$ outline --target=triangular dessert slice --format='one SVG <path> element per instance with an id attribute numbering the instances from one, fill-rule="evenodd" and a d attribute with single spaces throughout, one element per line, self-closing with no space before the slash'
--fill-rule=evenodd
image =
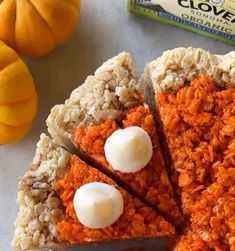
<path id="1" fill-rule="evenodd" d="M 174 198 L 172 186 L 169 181 L 161 153 L 157 136 L 152 116 L 148 107 L 143 103 L 143 94 L 141 93 L 131 56 L 124 52 L 106 62 L 96 71 L 94 76 L 89 76 L 83 85 L 74 90 L 69 98 L 64 105 L 58 105 L 53 108 L 50 115 L 47 120 L 48 128 L 49 132 L 59 143 L 71 148 L 71 142 L 84 152 L 91 158 L 102 165 L 102 171 L 113 177 L 129 188 L 140 197 L 161 211 L 165 217 L 176 225 L 181 223 L 181 214 Z M 137 167 L 142 169 L 128 170 L 124 165 L 120 164 L 119 169 L 115 168 L 107 160 L 104 149 L 105 143 L 110 136 L 119 129 L 124 129 L 130 127 L 137 127 L 145 131 L 150 138 L 153 149 L 153 153 L 148 162 Z M 138 159 L 142 163 L 142 156 L 146 150 L 140 139 L 139 143 L 133 145 L 130 150 L 139 150 L 140 154 L 136 154 L 134 161 Z M 122 150 L 124 155 L 119 157 L 123 161 L 135 153 L 125 156 L 125 150 Z M 117 150 L 113 152 L 115 154 L 120 150 Z"/>
<path id="2" fill-rule="evenodd" d="M 139 239 L 166 236 L 174 234 L 174 227 L 166 221 L 152 209 L 120 187 L 114 181 L 82 161 L 76 156 L 70 154 L 60 147 L 52 140 L 43 134 L 37 146 L 36 156 L 30 169 L 24 176 L 20 178 L 18 200 L 20 210 L 15 223 L 16 227 L 14 239 L 12 243 L 13 247 L 17 250 L 23 250 L 61 247 L 78 244 L 99 243 L 105 241 L 118 240 Z M 111 187 L 111 193 L 101 189 L 96 183 Z M 95 184 L 95 189 L 84 192 L 85 185 Z M 76 192 L 80 190 L 80 197 L 75 197 Z M 74 208 L 75 201 L 79 209 Z"/>
<path id="3" fill-rule="evenodd" d="M 189 216 L 193 213 L 195 209 L 194 205 L 201 199 L 201 193 L 214 181 L 218 164 L 224 162 L 228 145 L 234 140 L 235 136 L 235 59 L 235 51 L 222 56 L 218 55 L 213 55 L 201 49 L 189 48 L 179 48 L 171 51 L 166 51 L 163 56 L 152 62 L 146 66 L 142 81 L 143 82 L 154 89 L 155 93 L 156 108 L 159 120 L 162 124 L 160 129 L 166 140 L 165 153 L 169 150 L 172 163 L 171 170 L 175 187 L 181 199 L 183 211 Z M 231 167 L 235 167 L 233 162 Z"/>
<path id="4" fill-rule="evenodd" d="M 74 154 L 70 160 L 70 170 L 65 174 L 64 178 L 56 182 L 53 187 L 58 193 L 66 209 L 66 214 L 63 220 L 57 223 L 57 230 L 61 239 L 76 244 L 81 244 L 93 242 L 97 243 L 105 241 L 116 240 L 139 239 L 166 236 L 174 234 L 174 227 L 166 221 L 151 208 L 147 206 L 138 199 L 133 197 L 126 191 L 119 186 L 112 180 L 102 173 L 88 165 L 77 157 Z M 124 205 L 123 213 L 118 220 L 108 227 L 92 229 L 93 228 L 86 227 L 80 223 L 74 209 L 73 201 L 76 190 L 86 184 L 96 182 L 107 184 L 117 189 L 120 193 L 123 199 Z M 101 207 L 101 213 L 105 213 L 106 207 Z M 88 217 L 92 217 L 92 215 L 88 215 Z"/>

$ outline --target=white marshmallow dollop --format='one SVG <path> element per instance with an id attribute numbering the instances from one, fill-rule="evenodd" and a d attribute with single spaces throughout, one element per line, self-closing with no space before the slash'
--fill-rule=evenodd
<path id="1" fill-rule="evenodd" d="M 135 126 L 131 126 L 124 129 L 120 129 L 114 132 L 106 141 L 104 148 L 106 158 L 113 168 L 114 169 L 124 173 L 132 173 L 137 172 L 144 168 L 148 163 L 151 160 L 153 152 L 153 148 L 151 139 L 146 131 L 140 127 Z"/>
<path id="2" fill-rule="evenodd" d="M 77 217 L 81 224 L 87 227 L 92 228 L 103 228 L 111 226 L 115 222 L 116 222 L 123 212 L 124 204 L 122 196 L 119 190 L 112 186 L 105 183 L 99 182 L 93 182 L 84 185 L 77 190 L 75 194 L 73 202 L 75 211 L 76 211 Z"/>

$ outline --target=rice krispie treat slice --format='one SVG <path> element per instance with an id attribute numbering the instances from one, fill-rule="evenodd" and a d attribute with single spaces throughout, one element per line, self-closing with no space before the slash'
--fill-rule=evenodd
<path id="1" fill-rule="evenodd" d="M 163 145 L 164 153 L 170 153 L 165 156 L 171 164 L 169 168 L 171 172 L 174 186 L 181 201 L 184 214 L 188 216 L 191 223 L 190 229 L 186 234 L 182 235 L 174 250 L 233 250 L 234 232 L 231 228 L 234 216 L 233 203 L 234 197 L 233 190 L 233 174 L 235 166 L 234 158 L 235 120 L 235 51 L 231 52 L 223 56 L 219 55 L 214 55 L 201 49 L 189 48 L 178 48 L 166 52 L 158 59 L 147 64 L 141 81 L 155 92 L 154 99 L 157 113 L 160 124 L 159 129 L 165 141 Z M 224 170 L 225 174 L 220 170 Z"/>
<path id="2" fill-rule="evenodd" d="M 74 154 L 70 160 L 70 169 L 63 178 L 55 183 L 53 187 L 58 193 L 65 207 L 66 213 L 65 218 L 57 223 L 57 231 L 62 240 L 77 244 L 77 243 L 82 244 L 92 242 L 97 243 L 105 241 L 135 239 L 140 239 L 166 236 L 174 234 L 174 227 L 160 216 L 151 208 L 147 206 L 138 199 L 132 196 L 126 191 L 119 186 L 112 180 L 102 173 L 83 162 L 76 156 Z M 76 190 L 80 188 L 84 185 L 93 182 L 99 182 L 110 185 L 118 190 L 119 190 L 124 202 L 124 206 L 123 213 L 117 221 L 108 227 L 92 229 L 81 224 L 76 215 L 73 203 L 73 200 Z M 105 210 L 104 206 L 101 211 Z"/>
<path id="3" fill-rule="evenodd" d="M 165 140 L 164 153 L 170 153 L 167 157 L 171 162 L 171 170 L 173 183 L 181 200 L 184 213 L 190 216 L 193 210 L 193 206 L 200 198 L 202 193 L 214 180 L 217 162 L 224 160 L 227 148 L 235 136 L 235 52 L 231 52 L 223 56 L 219 55 L 213 55 L 201 49 L 189 48 L 179 48 L 169 51 L 167 51 L 159 58 L 147 64 L 145 71 L 142 77 L 142 83 L 153 88 L 155 95 L 156 108 L 160 125 L 159 129 Z"/>
<path id="4" fill-rule="evenodd" d="M 15 224 L 16 229 L 14 238 L 12 244 L 15 250 L 49 249 L 59 248 L 79 244 L 97 243 L 105 241 L 131 239 L 141 239 L 145 238 L 165 236 L 174 234 L 174 227 L 166 221 L 151 208 L 147 206 L 138 199 L 131 196 L 128 192 L 121 188 L 112 180 L 97 170 L 89 166 L 78 158 L 77 156 L 73 156 L 59 146 L 51 139 L 44 134 L 42 134 L 37 146 L 36 154 L 31 167 L 21 179 L 20 177 L 18 198 L 19 212 Z M 84 185 L 92 183 L 93 182 L 101 182 L 110 186 L 120 192 L 123 202 L 123 210 L 119 218 L 113 223 L 106 227 L 88 227 L 81 223 L 75 211 L 73 202 L 76 191 Z M 110 209 L 109 198 L 107 198 L 108 204 L 100 211 L 101 217 L 107 213 L 113 212 L 114 208 Z M 78 200 L 77 203 L 82 207 L 86 205 L 86 201 Z"/>
<path id="5" fill-rule="evenodd" d="M 143 94 L 140 89 L 133 63 L 130 54 L 124 52 L 109 60 L 96 70 L 94 76 L 90 76 L 86 79 L 85 83 L 73 91 L 69 99 L 62 105 L 56 105 L 52 110 L 47 120 L 48 130 L 52 136 L 58 142 L 70 148 L 75 145 L 79 149 L 100 164 L 102 171 L 115 178 L 127 187 L 141 198 L 147 201 L 161 212 L 165 217 L 176 225 L 180 224 L 182 220 L 181 214 L 174 197 L 173 190 L 168 178 L 161 152 L 152 116 L 149 109 L 143 102 Z M 143 166 L 141 170 L 135 172 L 127 173 L 126 170 L 121 171 L 116 169 L 108 162 L 104 151 L 104 147 L 107 140 L 112 134 L 118 130 L 134 126 L 141 128 L 147 132 L 152 141 L 153 149 L 153 155 L 149 162 Z"/>

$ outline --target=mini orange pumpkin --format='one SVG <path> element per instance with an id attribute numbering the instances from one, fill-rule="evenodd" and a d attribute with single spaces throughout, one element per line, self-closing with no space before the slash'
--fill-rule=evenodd
<path id="1" fill-rule="evenodd" d="M 5 144 L 12 143 L 19 140 L 24 137 L 31 127 L 34 118 L 36 114 L 37 108 L 37 96 L 33 79 L 26 65 L 12 49 L 7 46 L 2 42 L 0 42 L 0 144 Z"/>
<path id="2" fill-rule="evenodd" d="M 0 39 L 19 53 L 26 56 L 39 57 L 44 55 L 53 49 L 59 44 L 63 43 L 69 36 L 75 27 L 80 7 L 80 0 L 0 0 Z"/>

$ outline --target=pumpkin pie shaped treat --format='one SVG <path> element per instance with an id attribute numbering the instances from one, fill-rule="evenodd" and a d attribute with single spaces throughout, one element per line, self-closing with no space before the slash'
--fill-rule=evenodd
<path id="1" fill-rule="evenodd" d="M 165 139 L 165 153 L 169 150 L 169 156 L 165 156 L 172 161 L 171 166 L 172 179 L 177 192 L 181 199 L 183 210 L 189 217 L 193 211 L 195 203 L 201 199 L 201 193 L 214 181 L 217 170 L 218 163 L 223 162 L 226 158 L 229 145 L 235 137 L 235 51 L 231 52 L 223 56 L 219 55 L 213 55 L 201 49 L 189 48 L 180 48 L 169 51 L 166 51 L 162 56 L 156 60 L 149 63 L 146 67 L 141 81 L 155 91 L 156 110 L 158 114 L 158 118 L 161 124 L 160 129 Z M 234 161 L 231 165 L 234 167 Z"/>
<path id="2" fill-rule="evenodd" d="M 62 247 L 79 244 L 97 243 L 105 241 L 117 240 L 140 239 L 154 237 L 165 236 L 174 234 L 174 227 L 160 216 L 151 208 L 147 206 L 137 198 L 132 196 L 118 185 L 112 180 L 96 169 L 88 165 L 76 156 L 70 154 L 60 147 L 52 140 L 43 133 L 37 146 L 36 155 L 30 168 L 23 177 L 20 178 L 19 187 L 18 201 L 20 209 L 15 223 L 16 227 L 14 239 L 12 243 L 15 250 L 25 250 Z"/>
<path id="3" fill-rule="evenodd" d="M 160 211 L 166 219 L 177 225 L 181 222 L 182 218 L 173 194 L 173 189 L 169 181 L 161 153 L 153 119 L 149 109 L 143 102 L 143 98 L 131 57 L 128 53 L 124 52 L 106 62 L 96 71 L 94 76 L 90 76 L 86 79 L 85 83 L 73 91 L 69 99 L 62 105 L 56 105 L 51 111 L 51 113 L 47 120 L 48 130 L 57 142 L 71 149 L 74 145 L 93 160 L 99 164 L 99 169 L 122 184 L 139 197 Z"/>
<path id="4" fill-rule="evenodd" d="M 165 142 L 163 146 L 166 159 L 171 162 L 170 169 L 174 186 L 178 195 L 181 199 L 183 212 L 189 217 L 191 224 L 185 234 L 181 236 L 175 247 L 175 251 L 192 250 L 234 250 L 234 232 L 233 228 L 234 222 L 234 193 L 233 189 L 235 164 L 234 158 L 235 154 L 234 142 L 235 138 L 235 51 L 231 52 L 223 56 L 219 55 L 213 55 L 201 49 L 189 48 L 179 48 L 171 51 L 167 51 L 158 59 L 149 63 L 146 67 L 142 79 L 143 84 L 154 90 L 156 109 L 159 122 L 159 129 Z"/>

